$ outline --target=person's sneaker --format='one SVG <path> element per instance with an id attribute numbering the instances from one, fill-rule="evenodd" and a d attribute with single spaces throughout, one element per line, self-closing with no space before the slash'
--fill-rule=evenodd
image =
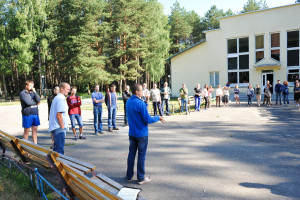
<path id="1" fill-rule="evenodd" d="M 112 132 L 114 131 L 110 128 L 109 127 L 108 132 Z"/>
<path id="2" fill-rule="evenodd" d="M 118 130 L 120 129 L 116 127 L 114 128 L 112 129 L 114 130 Z"/>
<path id="3" fill-rule="evenodd" d="M 129 183 L 133 182 L 133 180 L 131 179 L 127 179 L 128 184 Z"/>
<path id="4" fill-rule="evenodd" d="M 105 134 L 105 133 L 101 131 L 102 132 L 97 133 L 100 134 Z"/>
<path id="5" fill-rule="evenodd" d="M 170 114 L 168 113 L 165 115 L 170 116 Z"/>
<path id="6" fill-rule="evenodd" d="M 79 139 L 86 139 L 86 137 L 82 135 L 81 136 L 80 134 Z"/>
<path id="7" fill-rule="evenodd" d="M 78 136 L 76 134 L 74 137 L 75 142 L 78 138 Z"/>
<path id="8" fill-rule="evenodd" d="M 144 184 L 145 183 L 151 182 L 151 180 L 150 176 L 148 177 L 145 176 L 143 180 L 139 180 L 138 183 L 140 185 Z"/>

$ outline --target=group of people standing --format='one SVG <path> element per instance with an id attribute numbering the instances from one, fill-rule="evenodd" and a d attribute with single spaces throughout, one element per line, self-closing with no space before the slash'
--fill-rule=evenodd
<path id="1" fill-rule="evenodd" d="M 150 176 L 145 176 L 145 159 L 148 143 L 148 125 L 158 121 L 165 122 L 163 117 L 159 116 L 151 117 L 148 112 L 146 99 L 151 95 L 145 95 L 146 92 L 140 84 L 134 84 L 132 89 L 133 95 L 130 91 L 130 87 L 126 85 L 126 89 L 122 95 L 124 103 L 124 110 L 125 114 L 124 118 L 125 126 L 129 123 L 129 151 L 127 163 L 127 172 L 126 177 L 128 182 L 132 182 L 132 178 L 134 174 L 134 163 L 135 157 L 138 151 L 137 173 L 138 184 L 143 184 L 151 181 Z M 53 150 L 64 155 L 65 136 L 68 129 L 68 114 L 71 121 L 72 130 L 74 134 L 74 139 L 86 139 L 83 135 L 83 126 L 80 107 L 82 104 L 80 97 L 76 95 L 77 87 L 72 87 L 67 83 L 62 83 L 53 89 L 53 94 L 47 98 L 48 107 L 49 131 L 51 133 L 53 144 Z M 25 88 L 20 94 L 20 98 L 22 109 L 22 118 L 24 130 L 23 138 L 28 140 L 30 128 L 32 129 L 32 134 L 33 142 L 37 144 L 37 129 L 40 124 L 38 112 L 38 106 L 40 103 L 40 96 L 35 92 L 33 81 L 26 81 Z M 118 107 L 116 89 L 116 85 L 111 85 L 105 96 L 99 91 L 99 85 L 95 85 L 95 91 L 92 93 L 94 120 L 95 135 L 103 134 L 102 111 L 102 103 L 106 103 L 108 110 L 108 131 L 119 130 L 116 126 L 116 113 Z M 169 99 L 170 89 L 165 88 L 162 93 L 164 96 L 163 100 Z M 158 102 L 154 95 L 157 95 L 155 88 L 150 92 L 153 93 L 151 97 L 154 102 Z M 78 124 L 80 136 L 78 138 L 75 127 L 76 120 Z M 68 95 L 71 89 L 71 95 Z M 168 103 L 167 100 L 162 102 Z"/>
<path id="2" fill-rule="evenodd" d="M 228 106 L 229 101 L 230 89 L 230 84 L 228 83 L 223 87 L 220 85 L 218 85 L 217 89 L 213 89 L 213 87 L 206 84 L 201 88 L 199 82 L 194 89 L 195 111 L 200 111 L 201 105 L 202 100 L 204 100 L 205 110 L 211 107 L 210 106 L 212 98 L 212 92 L 215 91 L 216 107 L 221 107 L 221 102 L 223 102 L 224 106 Z M 248 106 L 252 106 L 253 98 L 256 97 L 257 102 L 257 106 L 265 105 L 270 107 L 271 103 L 271 99 L 273 92 L 273 87 L 268 80 L 267 83 L 262 89 L 259 84 L 254 89 L 252 85 L 253 84 L 249 84 L 246 92 L 248 102 Z M 284 81 L 282 85 L 280 82 L 280 79 L 275 86 L 276 101 L 276 105 L 282 105 L 282 99 L 284 104 L 285 105 L 289 105 L 289 97 L 288 99 L 289 91 L 289 86 L 287 81 Z M 186 84 L 182 83 L 182 88 L 179 89 L 181 104 L 181 114 L 185 111 L 187 115 L 188 113 L 187 107 L 188 103 L 188 95 L 189 93 L 187 87 L 186 89 Z M 294 89 L 294 99 L 296 103 L 296 106 L 299 106 L 300 94 L 300 85 L 298 80 L 296 79 Z M 235 85 L 235 88 L 233 89 L 235 102 L 240 105 L 240 90 L 238 85 Z M 264 94 L 263 104 L 261 102 L 261 95 Z"/>

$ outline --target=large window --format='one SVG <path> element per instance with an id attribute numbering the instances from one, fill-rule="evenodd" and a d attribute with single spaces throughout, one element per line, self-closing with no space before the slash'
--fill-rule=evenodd
<path id="1" fill-rule="evenodd" d="M 214 87 L 217 87 L 219 84 L 219 72 L 211 72 L 209 73 L 210 75 L 210 85 Z"/>
<path id="2" fill-rule="evenodd" d="M 264 57 L 264 35 L 260 35 L 255 37 L 256 45 L 256 62 L 257 62 L 263 59 Z"/>
<path id="3" fill-rule="evenodd" d="M 299 30 L 295 31 L 293 31 L 287 32 L 287 66 L 289 66 L 293 67 L 298 66 L 299 68 L 299 34 Z"/>
<path id="4" fill-rule="evenodd" d="M 288 76 L 287 80 L 291 86 L 292 85 L 293 85 L 296 80 L 299 80 L 299 69 L 289 69 L 288 72 Z"/>
<path id="5" fill-rule="evenodd" d="M 271 36 L 271 58 L 276 59 L 274 60 L 280 61 L 280 33 L 272 33 Z"/>
<path id="6" fill-rule="evenodd" d="M 228 77 L 228 82 L 231 84 L 245 83 L 249 83 L 249 39 L 248 37 L 245 37 L 241 38 L 227 39 L 227 47 L 228 47 L 227 51 Z"/>

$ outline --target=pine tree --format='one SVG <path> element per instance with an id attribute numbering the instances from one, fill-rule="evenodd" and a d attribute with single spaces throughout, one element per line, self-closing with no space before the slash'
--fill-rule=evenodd
<path id="1" fill-rule="evenodd" d="M 169 24 L 171 28 L 170 33 L 170 37 L 172 42 L 171 46 L 171 50 L 170 53 L 173 54 L 178 52 L 184 49 L 192 32 L 192 27 L 188 22 L 188 17 L 187 13 L 184 8 L 180 7 L 180 4 L 176 1 L 171 9 L 171 14 L 169 17 Z"/>
<path id="2" fill-rule="evenodd" d="M 244 6 L 242 11 L 240 12 L 243 13 L 259 10 L 268 8 L 267 4 L 266 4 L 265 0 L 259 0 L 261 1 L 253 0 L 248 0 Z"/>

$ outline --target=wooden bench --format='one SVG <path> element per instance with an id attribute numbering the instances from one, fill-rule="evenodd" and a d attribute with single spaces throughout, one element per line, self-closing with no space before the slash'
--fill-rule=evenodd
<path id="1" fill-rule="evenodd" d="M 189 114 L 190 112 L 190 107 L 195 105 L 195 101 L 194 96 L 188 96 L 188 100 L 187 107 Z M 178 103 L 181 110 L 181 98 L 178 98 Z"/>
<path id="2" fill-rule="evenodd" d="M 6 148 L 18 155 L 24 163 L 31 162 L 46 169 L 47 170 L 55 174 L 60 180 L 63 186 L 63 191 L 67 192 L 72 200 L 76 195 L 80 199 L 122 199 L 118 195 L 119 191 L 124 187 L 120 184 L 107 177 L 103 174 L 95 174 L 96 166 L 86 163 L 65 155 L 63 155 L 26 140 L 17 138 L 6 133 L 0 130 L 0 145 L 4 153 Z M 139 195 L 137 199 L 141 200 L 145 199 Z M 87 177 L 88 172 L 92 174 L 91 178 Z"/>

